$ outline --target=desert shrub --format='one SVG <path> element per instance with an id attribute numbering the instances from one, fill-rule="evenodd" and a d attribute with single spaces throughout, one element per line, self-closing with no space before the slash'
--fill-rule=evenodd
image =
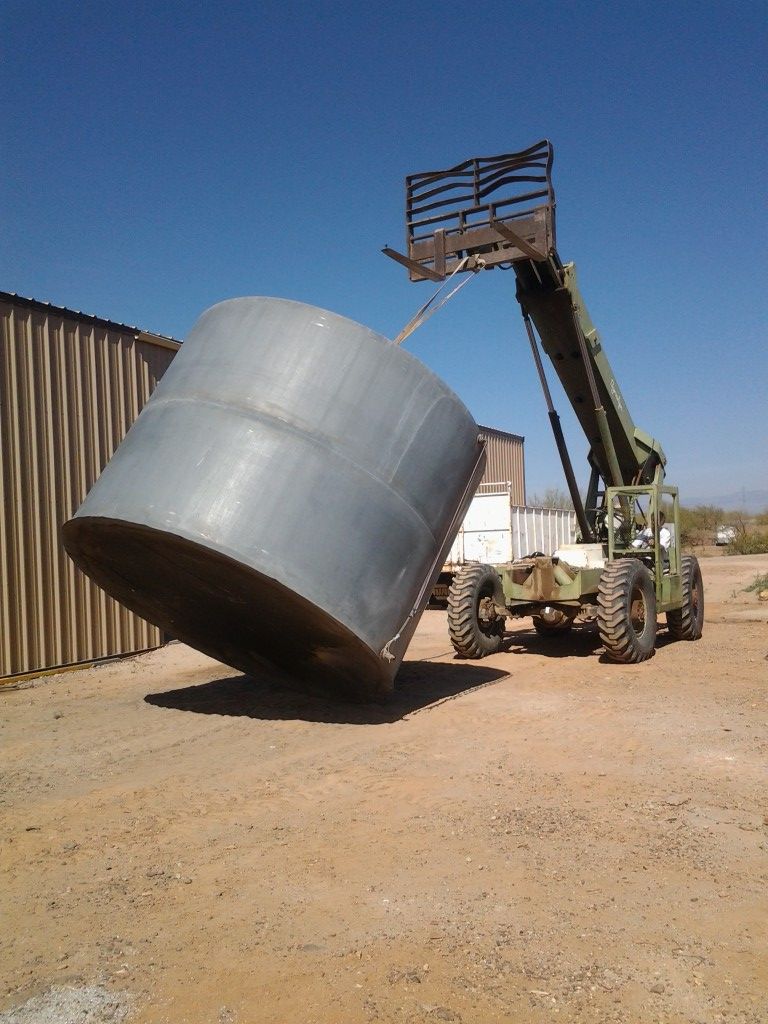
<path id="1" fill-rule="evenodd" d="M 711 544 L 717 527 L 723 522 L 725 513 L 721 508 L 711 505 L 703 505 L 692 508 L 680 507 L 680 521 L 681 543 L 686 546 Z"/>
<path id="2" fill-rule="evenodd" d="M 768 589 L 768 573 L 766 573 L 757 575 L 752 583 L 743 589 L 747 592 L 757 592 Z"/>
<path id="3" fill-rule="evenodd" d="M 727 547 L 726 552 L 731 555 L 743 555 L 768 553 L 768 533 L 754 532 L 756 533 L 741 532 L 736 537 Z"/>
<path id="4" fill-rule="evenodd" d="M 540 507 L 558 509 L 573 509 L 573 503 L 569 494 L 561 489 L 554 487 L 549 487 L 541 494 L 534 494 L 528 498 L 528 505 L 535 507 Z"/>

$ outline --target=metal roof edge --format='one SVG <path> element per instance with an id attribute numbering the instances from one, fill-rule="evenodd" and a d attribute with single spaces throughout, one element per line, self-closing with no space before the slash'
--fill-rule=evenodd
<path id="1" fill-rule="evenodd" d="M 478 423 L 479 430 L 489 433 L 502 436 L 506 438 L 518 441 L 524 444 L 525 436 L 505 431 L 499 428 L 495 428 L 483 425 Z"/>
<path id="2" fill-rule="evenodd" d="M 129 325 L 48 302 L 0 290 L 0 301 L 4 301 L 24 307 L 37 309 L 60 316 L 74 318 L 96 325 L 102 326 L 133 334 L 139 340 L 163 347 L 177 349 L 181 346 L 182 342 L 172 337 L 146 331 L 133 325 Z"/>

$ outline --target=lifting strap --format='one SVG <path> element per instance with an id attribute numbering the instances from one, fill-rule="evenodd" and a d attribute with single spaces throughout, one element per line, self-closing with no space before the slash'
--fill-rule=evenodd
<path id="1" fill-rule="evenodd" d="M 394 340 L 394 344 L 399 345 L 430 317 L 441 308 L 485 266 L 485 262 L 481 257 L 473 256 L 465 256 L 458 263 L 454 270 L 440 285 L 435 292 L 418 310 L 397 336 Z M 443 290 L 452 280 L 455 275 L 464 270 L 471 270 L 471 275 L 457 285 L 435 305 L 432 305 Z"/>

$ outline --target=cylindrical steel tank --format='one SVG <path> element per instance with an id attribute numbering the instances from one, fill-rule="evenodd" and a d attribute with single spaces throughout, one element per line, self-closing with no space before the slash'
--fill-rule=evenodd
<path id="1" fill-rule="evenodd" d="M 475 422 L 457 396 L 412 355 L 365 327 L 325 310 L 283 299 L 253 297 L 222 301 L 201 316 L 158 387 L 73 519 L 64 525 L 64 544 L 74 561 L 105 590 L 134 611 L 203 652 L 251 674 L 270 664 L 308 682 L 341 685 L 367 696 L 388 691 L 450 543 L 483 471 L 484 453 Z"/>

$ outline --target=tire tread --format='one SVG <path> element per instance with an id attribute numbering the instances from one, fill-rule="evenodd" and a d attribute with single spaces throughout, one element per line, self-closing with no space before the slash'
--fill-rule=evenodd
<path id="1" fill-rule="evenodd" d="M 598 630 L 607 654 L 612 660 L 623 663 L 638 663 L 652 656 L 654 652 L 656 627 L 656 603 L 653 582 L 645 566 L 634 558 L 625 558 L 606 564 L 602 572 L 598 589 Z M 634 630 L 630 616 L 631 594 L 638 582 L 644 591 L 646 602 L 646 622 L 652 621 L 651 627 L 639 635 Z"/>
<path id="2" fill-rule="evenodd" d="M 700 639 L 703 631 L 704 597 L 702 576 L 698 561 L 694 555 L 683 555 L 681 562 L 681 578 L 682 604 L 681 608 L 667 612 L 666 618 L 669 633 L 674 639 L 691 641 Z M 698 583 L 698 605 L 694 608 L 693 601 L 694 583 Z"/>
<path id="3" fill-rule="evenodd" d="M 450 639 L 456 653 L 462 658 L 481 658 L 500 650 L 502 638 L 501 634 L 487 634 L 481 630 L 476 612 L 481 590 L 489 584 L 497 582 L 498 578 L 493 568 L 487 565 L 474 564 L 463 567 L 456 575 L 449 589 L 447 616 Z"/>

